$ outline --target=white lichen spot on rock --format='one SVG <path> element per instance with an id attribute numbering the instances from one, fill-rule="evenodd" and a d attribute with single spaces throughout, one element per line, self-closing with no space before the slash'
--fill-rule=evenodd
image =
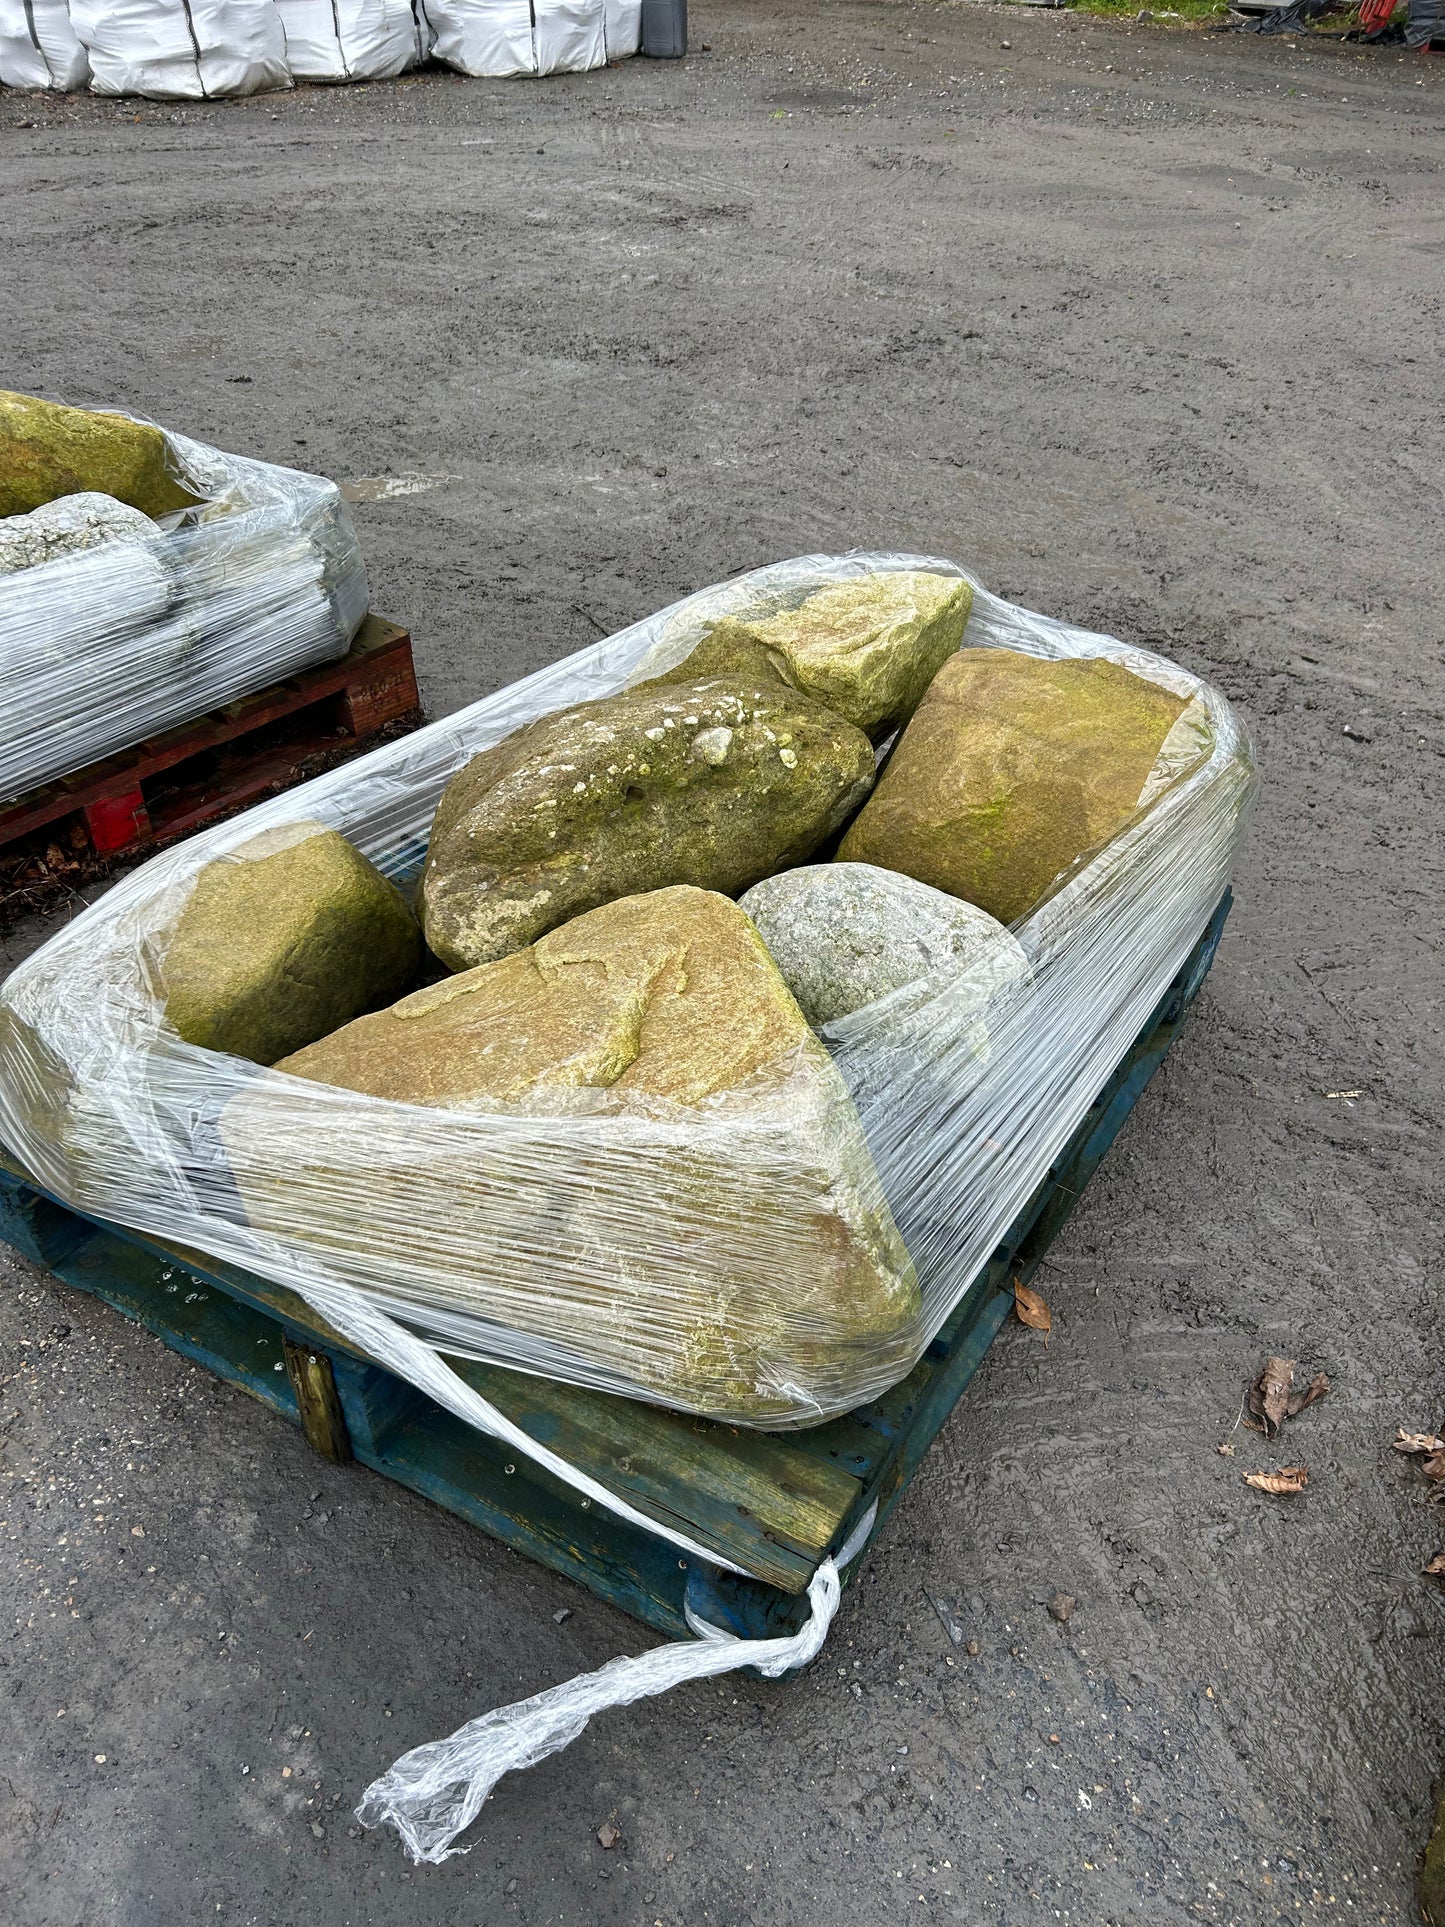
<path id="1" fill-rule="evenodd" d="M 721 726 L 702 731 L 694 739 L 693 752 L 698 758 L 711 766 L 719 766 L 725 761 L 733 739 L 733 730 Z"/>
<path id="2" fill-rule="evenodd" d="M 779 758 L 786 768 L 792 769 L 797 766 L 798 758 L 796 750 L 786 747 L 779 750 Z"/>

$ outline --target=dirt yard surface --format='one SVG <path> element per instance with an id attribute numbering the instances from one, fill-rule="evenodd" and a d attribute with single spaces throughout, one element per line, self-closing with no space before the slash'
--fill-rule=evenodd
<path id="1" fill-rule="evenodd" d="M 289 1927 L 877 1923 L 1407 1921 L 1432 1782 L 1445 1759 L 1445 1592 L 1420 1570 L 1445 1543 L 1445 1514 L 1390 1439 L 1445 1419 L 1439 1292 L 1442 792 L 1441 395 L 1445 61 L 992 8 L 698 2 L 691 58 L 528 84 L 452 77 L 200 106 L 4 98 L 0 385 L 129 406 L 218 444 L 367 484 L 356 512 L 380 610 L 413 627 L 426 703 L 438 716 L 707 581 L 792 552 L 894 546 L 958 557 L 1003 594 L 1164 651 L 1218 680 L 1251 719 L 1266 781 L 1222 954 L 1193 1021 L 1041 1273 L 1055 1334 L 1006 1329 L 901 1507 L 809 1676 L 695 1687 L 601 1720 L 570 1751 L 498 1788 L 463 1858 L 423 1871 L 350 1816 L 361 1787 L 404 1748 L 651 1639 L 638 1626 L 374 1476 L 314 1460 L 296 1433 L 98 1304 L 4 1258 L 1 1880 L 14 1927 Z M 1235 1425 L 1245 1384 L 1272 1351 L 1333 1383 L 1275 1447 Z M 1243 1471 L 1304 1458 L 1309 1490 L 1288 1501 L 1245 1488 Z M 969 1644 L 953 1649 L 930 1599 L 958 1617 Z"/>

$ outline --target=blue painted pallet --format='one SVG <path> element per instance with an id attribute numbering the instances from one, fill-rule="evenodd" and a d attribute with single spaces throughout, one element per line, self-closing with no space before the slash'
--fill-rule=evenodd
<path id="1" fill-rule="evenodd" d="M 1013 1306 L 1012 1282 L 1029 1279 L 1183 1024 L 1215 954 L 1230 902 L 1226 894 L 1187 962 L 1027 1207 L 915 1370 L 874 1404 L 809 1431 L 767 1436 L 467 1361 L 453 1361 L 457 1370 L 528 1432 L 659 1520 L 674 1524 L 759 1577 L 736 1579 L 591 1505 L 555 1478 L 453 1418 L 413 1388 L 357 1353 L 286 1288 L 192 1250 L 75 1213 L 42 1190 L 16 1160 L 0 1152 L 0 1237 L 71 1285 L 90 1291 L 305 1429 L 313 1444 L 335 1458 L 353 1457 L 583 1584 L 666 1634 L 686 1634 L 685 1606 L 751 1637 L 792 1630 L 805 1612 L 802 1596 L 814 1568 L 876 1501 L 875 1537 Z"/>

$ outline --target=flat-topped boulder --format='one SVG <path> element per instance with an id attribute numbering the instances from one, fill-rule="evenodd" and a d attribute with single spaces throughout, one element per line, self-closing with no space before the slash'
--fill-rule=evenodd
<path id="1" fill-rule="evenodd" d="M 406 900 L 352 844 L 322 823 L 303 821 L 263 832 L 201 868 L 164 952 L 159 971 L 166 1016 L 186 1042 L 268 1064 L 325 1035 L 358 1014 L 393 1000 L 418 975 L 423 953 L 420 929 Z"/>
<path id="2" fill-rule="evenodd" d="M 838 859 L 895 869 L 976 905 L 1005 924 L 1026 915 L 1071 867 L 1118 832 L 1138 807 L 1163 744 L 1188 701 L 1107 658 L 1043 658 L 1000 648 L 960 650 L 938 673 L 894 752 L 873 794 L 838 846 Z"/>
<path id="3" fill-rule="evenodd" d="M 394 1247 L 403 1201 L 413 1246 L 426 1265 L 425 1293 L 564 1344 L 585 1329 L 588 1353 L 670 1402 L 760 1423 L 796 1408 L 814 1387 L 820 1408 L 888 1368 L 905 1369 L 920 1301 L 912 1265 L 886 1204 L 848 1092 L 743 911 L 721 895 L 684 886 L 609 902 L 513 954 L 423 989 L 281 1061 L 276 1069 L 326 1088 L 307 1106 L 273 1080 L 228 1105 L 222 1131 L 251 1220 L 325 1252 L 364 1251 L 373 1277 L 405 1295 L 408 1256 Z M 434 1128 L 407 1111 L 348 1110 L 345 1092 L 443 1111 Z M 490 1117 L 499 1134 L 467 1136 L 468 1122 Z"/>
<path id="4" fill-rule="evenodd" d="M 420 897 L 427 942 L 448 967 L 460 969 L 506 956 L 571 918 L 618 897 L 685 884 L 734 895 L 773 871 L 804 861 L 847 822 L 872 787 L 875 763 L 868 737 L 829 709 L 780 680 L 757 648 L 727 673 L 660 680 L 536 719 L 473 759 L 447 784 L 434 819 Z"/>
<path id="5" fill-rule="evenodd" d="M 98 491 L 153 517 L 191 506 L 198 500 L 178 479 L 165 435 L 157 428 L 116 413 L 73 408 L 18 393 L 0 390 L 0 517 L 26 514 L 62 496 Z"/>

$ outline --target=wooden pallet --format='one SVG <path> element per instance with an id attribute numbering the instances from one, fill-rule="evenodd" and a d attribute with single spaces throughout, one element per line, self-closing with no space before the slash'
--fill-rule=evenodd
<path id="1" fill-rule="evenodd" d="M 398 626 L 368 614 L 346 656 L 286 679 L 0 805 L 0 858 L 15 846 L 57 844 L 63 851 L 101 858 L 131 857 L 164 844 L 356 752 L 387 725 L 422 720 L 409 634 Z"/>
<path id="2" fill-rule="evenodd" d="M 1214 956 L 1230 903 L 1226 894 L 1186 964 L 1031 1201 L 913 1373 L 873 1404 L 806 1432 L 764 1435 L 474 1362 L 453 1360 L 456 1370 L 518 1425 L 633 1503 L 760 1576 L 741 1580 L 692 1559 L 578 1496 L 563 1483 L 452 1417 L 406 1383 L 358 1354 L 287 1289 L 187 1248 L 76 1214 L 45 1193 L 16 1160 L 0 1153 L 0 1237 L 71 1285 L 90 1291 L 303 1427 L 313 1446 L 335 1460 L 355 1458 L 585 1585 L 666 1634 L 686 1635 L 685 1606 L 742 1634 L 763 1636 L 794 1628 L 806 1612 L 801 1595 L 818 1563 L 876 1501 L 875 1537 L 1013 1306 L 1012 1282 L 1030 1277 L 1184 1022 Z"/>

